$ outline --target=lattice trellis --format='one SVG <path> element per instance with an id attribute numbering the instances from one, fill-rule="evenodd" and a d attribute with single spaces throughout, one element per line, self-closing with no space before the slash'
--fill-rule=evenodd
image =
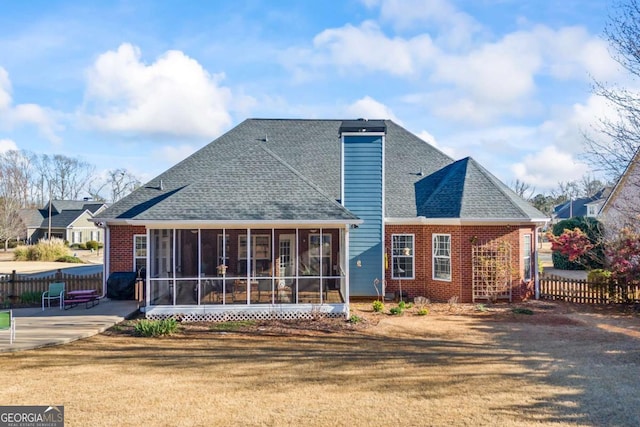
<path id="1" fill-rule="evenodd" d="M 473 301 L 480 300 L 488 300 L 493 301 L 497 299 L 507 299 L 511 302 L 512 292 L 512 277 L 513 273 L 512 262 L 512 248 L 509 242 L 498 240 L 494 240 L 485 243 L 472 245 L 472 252 L 473 288 Z"/>
<path id="2" fill-rule="evenodd" d="M 311 309 L 313 310 L 289 310 L 285 311 L 271 310 L 255 310 L 245 311 L 231 310 L 227 311 L 193 312 L 174 313 L 150 312 L 146 314 L 146 318 L 153 320 L 159 320 L 169 318 L 175 318 L 183 322 L 222 322 L 233 321 L 256 320 L 271 320 L 275 319 L 282 320 L 286 320 L 307 319 L 312 320 L 321 317 L 337 318 L 346 317 L 346 313 L 332 312 L 327 312 Z"/>

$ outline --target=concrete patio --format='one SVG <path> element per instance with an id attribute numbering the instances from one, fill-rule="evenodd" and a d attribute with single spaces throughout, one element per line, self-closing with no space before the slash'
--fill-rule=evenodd
<path id="1" fill-rule="evenodd" d="M 9 335 L 7 331 L 0 332 L 0 352 L 9 352 L 26 350 L 68 343 L 95 335 L 124 320 L 133 315 L 138 309 L 137 301 L 123 301 L 111 300 L 104 298 L 97 306 L 87 309 L 83 303 L 69 310 L 60 310 L 58 306 L 45 309 L 43 312 L 41 308 L 22 308 L 13 310 L 16 324 L 16 338 L 13 343 L 9 345 Z"/>

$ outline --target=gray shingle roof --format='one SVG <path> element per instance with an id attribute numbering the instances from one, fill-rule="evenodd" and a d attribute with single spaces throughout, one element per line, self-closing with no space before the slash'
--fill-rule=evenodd
<path id="1" fill-rule="evenodd" d="M 131 218 L 139 220 L 229 221 L 237 220 L 344 221 L 353 221 L 357 218 L 306 178 L 285 163 L 260 140 L 243 139 L 236 145 L 223 140 L 220 144 L 211 144 L 100 214 L 100 218 Z"/>
<path id="2" fill-rule="evenodd" d="M 340 198 L 341 149 L 339 130 L 343 120 L 248 119 L 214 141 L 98 215 L 101 219 L 177 220 L 354 220 L 355 216 L 335 202 Z M 472 159 L 466 159 L 456 162 L 420 138 L 389 120 L 384 120 L 387 130 L 385 142 L 385 157 L 386 217 L 413 218 L 420 215 L 430 218 L 545 218 L 542 214 L 516 195 Z"/>
<path id="3" fill-rule="evenodd" d="M 543 219 L 544 215 L 521 198 L 484 168 L 471 158 L 467 157 L 451 164 L 415 184 L 418 201 L 418 215 L 432 218 L 485 219 L 489 220 L 502 219 Z"/>
<path id="4" fill-rule="evenodd" d="M 105 204 L 98 202 L 83 200 L 79 201 L 73 200 L 52 200 L 51 203 L 52 207 L 52 211 L 61 212 L 67 210 L 82 210 L 80 211 L 89 210 L 93 214 Z M 44 209 L 48 209 L 48 203 Z"/>

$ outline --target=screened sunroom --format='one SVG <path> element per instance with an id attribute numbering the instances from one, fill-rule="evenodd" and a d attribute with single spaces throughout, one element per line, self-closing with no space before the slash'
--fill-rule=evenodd
<path id="1" fill-rule="evenodd" d="M 190 320 L 213 320 L 255 318 L 299 318 L 304 313 L 320 312 L 330 315 L 343 315 L 348 312 L 348 278 L 345 258 L 348 226 L 331 228 L 147 228 L 146 317 L 163 317 L 180 314 Z"/>

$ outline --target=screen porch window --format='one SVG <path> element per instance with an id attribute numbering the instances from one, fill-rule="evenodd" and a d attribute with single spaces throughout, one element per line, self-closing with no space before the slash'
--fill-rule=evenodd
<path id="1" fill-rule="evenodd" d="M 451 236 L 448 234 L 433 234 L 433 279 L 451 281 Z"/>
<path id="2" fill-rule="evenodd" d="M 271 256 L 271 236 L 259 234 L 251 236 L 251 264 L 252 274 L 263 275 L 268 273 Z M 238 271 L 243 274 L 246 274 L 246 268 L 247 250 L 248 248 L 246 235 L 240 235 L 238 238 L 238 257 L 239 261 Z"/>
<path id="3" fill-rule="evenodd" d="M 332 253 L 331 251 L 332 247 L 331 236 L 330 234 L 309 234 L 309 265 L 314 275 L 322 275 L 326 276 L 331 275 L 331 257 Z"/>
<path id="4" fill-rule="evenodd" d="M 394 234 L 392 237 L 392 279 L 414 279 L 414 235 L 404 234 Z"/>
<path id="5" fill-rule="evenodd" d="M 532 238 L 531 234 L 524 235 L 523 250 L 524 281 L 530 281 L 532 277 L 532 247 L 531 242 L 532 244 Z"/>
<path id="6" fill-rule="evenodd" d="M 137 273 L 140 274 L 141 270 L 146 267 L 147 245 L 147 239 L 146 235 L 134 235 L 134 268 Z"/>

